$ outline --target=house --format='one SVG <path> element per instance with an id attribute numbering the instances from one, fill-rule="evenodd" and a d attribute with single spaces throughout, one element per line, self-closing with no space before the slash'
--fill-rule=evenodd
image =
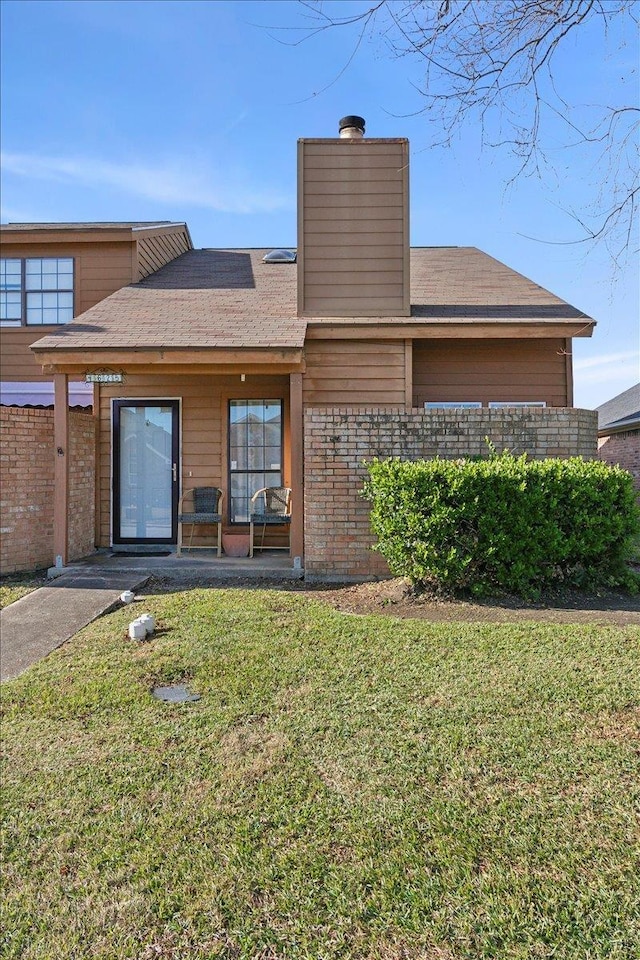
<path id="1" fill-rule="evenodd" d="M 2 431 L 0 567 L 3 573 L 50 565 L 53 553 L 54 437 L 53 378 L 44 371 L 29 346 L 48 332 L 56 330 L 122 286 L 142 278 L 193 246 L 185 223 L 132 223 L 12 224 L 0 226 L 0 425 Z M 74 456 L 71 471 L 72 495 L 69 548 L 71 556 L 78 557 L 94 549 L 94 425 L 90 416 L 94 392 L 83 376 L 69 377 L 70 426 Z"/>
<path id="2" fill-rule="evenodd" d="M 630 472 L 634 478 L 636 490 L 640 493 L 640 382 L 597 408 L 598 418 L 598 456 L 607 463 L 620 466 Z"/>
<path id="3" fill-rule="evenodd" d="M 178 497 L 182 488 L 213 483 L 226 491 L 225 524 L 228 530 L 244 529 L 251 493 L 267 484 L 292 487 L 291 561 L 313 575 L 366 576 L 385 571 L 370 554 L 366 505 L 357 497 L 362 459 L 372 455 L 459 455 L 485 449 L 485 437 L 537 455 L 595 455 L 595 416 L 572 408 L 571 338 L 592 335 L 593 319 L 474 247 L 409 247 L 409 141 L 365 137 L 363 119 L 349 116 L 341 121 L 339 137 L 298 141 L 298 234 L 296 250 L 192 249 L 183 224 L 185 251 L 142 277 L 133 271 L 111 294 L 29 344 L 41 375 L 55 383 L 56 508 L 53 555 L 68 560 L 71 489 L 69 477 L 69 383 L 94 378 L 93 406 L 97 424 L 96 485 L 96 546 L 136 547 L 176 543 Z M 17 227 L 35 245 L 39 230 Z"/>
<path id="4" fill-rule="evenodd" d="M 9 224 L 0 226 L 1 265 L 0 278 L 0 404 L 53 404 L 53 382 L 43 371 L 30 347 L 38 339 L 81 314 L 119 288 L 142 279 L 193 246 L 185 223 L 148 222 L 144 223 L 79 223 Z M 89 406 L 92 401 L 92 391 L 82 377 L 72 377 L 71 402 L 79 406 Z"/>

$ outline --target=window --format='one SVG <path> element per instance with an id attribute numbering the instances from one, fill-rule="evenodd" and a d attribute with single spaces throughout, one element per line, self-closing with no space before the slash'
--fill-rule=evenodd
<path id="1" fill-rule="evenodd" d="M 0 322 L 6 326 L 20 326 L 22 319 L 22 261 L 18 259 L 1 259 L 0 264 Z"/>
<path id="2" fill-rule="evenodd" d="M 250 499 L 258 489 L 269 486 L 282 486 L 282 416 L 283 402 L 279 400 L 230 400 L 229 405 L 229 518 L 231 523 L 249 523 Z"/>
<path id="3" fill-rule="evenodd" d="M 489 404 L 489 408 L 499 409 L 500 408 L 518 408 L 535 407 L 542 408 L 546 407 L 546 402 L 542 401 L 491 401 Z"/>
<path id="4" fill-rule="evenodd" d="M 0 264 L 0 323 L 8 326 L 65 324 L 73 318 L 74 298 L 73 289 L 74 263 L 72 258 L 28 258 L 26 259 L 1 259 Z"/>
<path id="5" fill-rule="evenodd" d="M 430 402 L 428 401 L 424 403 L 425 409 L 457 409 L 461 408 L 466 409 L 475 409 L 483 407 L 480 401 L 441 401 Z"/>

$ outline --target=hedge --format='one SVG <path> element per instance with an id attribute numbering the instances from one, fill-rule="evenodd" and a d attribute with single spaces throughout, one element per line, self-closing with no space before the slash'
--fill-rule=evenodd
<path id="1" fill-rule="evenodd" d="M 640 520 L 631 476 L 621 468 L 579 458 L 534 460 L 505 453 L 485 460 L 445 460 L 438 458 L 413 462 L 391 459 L 369 462 L 364 494 L 372 502 L 371 525 L 378 542 L 375 548 L 385 557 L 392 574 L 407 577 L 415 587 L 429 585 L 451 592 L 468 591 L 479 594 L 503 591 L 532 595 L 543 588 L 556 584 L 594 587 L 598 585 L 632 587 L 637 581 L 626 563 L 634 539 L 640 531 Z"/>

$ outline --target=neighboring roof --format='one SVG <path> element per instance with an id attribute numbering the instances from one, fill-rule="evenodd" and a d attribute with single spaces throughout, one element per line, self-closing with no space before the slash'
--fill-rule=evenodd
<path id="1" fill-rule="evenodd" d="M 596 408 L 598 413 L 598 431 L 600 436 L 632 429 L 640 427 L 640 382 Z"/>
<path id="2" fill-rule="evenodd" d="M 54 384 L 50 381 L 30 381 L 26 382 L 12 381 L 5 381 L 0 383 L 0 405 L 11 406 L 54 406 Z M 69 406 L 91 407 L 93 403 L 93 385 L 80 382 L 70 382 L 68 386 Z"/>
<path id="3" fill-rule="evenodd" d="M 36 350 L 67 349 L 205 347 L 256 347 L 303 346 L 307 326 L 319 329 L 326 325 L 373 326 L 400 324 L 416 327 L 458 324 L 549 324 L 585 322 L 577 330 L 590 332 L 594 322 L 583 313 L 476 248 L 418 248 L 411 250 L 411 317 L 359 318 L 298 318 L 297 313 L 297 265 L 262 263 L 266 249 L 192 250 L 180 256 L 143 281 L 115 292 L 66 326 L 36 342 Z"/>
<path id="4" fill-rule="evenodd" d="M 174 225 L 184 225 L 184 222 L 164 221 L 147 221 L 125 222 L 115 221 L 113 222 L 60 222 L 38 223 L 14 223 L 0 224 L 0 230 L 21 232 L 63 230 L 85 230 L 144 229 L 151 227 Z"/>

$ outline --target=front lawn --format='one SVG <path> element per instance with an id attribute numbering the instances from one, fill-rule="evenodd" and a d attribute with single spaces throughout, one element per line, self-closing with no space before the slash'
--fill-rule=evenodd
<path id="1" fill-rule="evenodd" d="M 31 572 L 11 574 L 0 578 L 0 610 L 17 600 L 42 586 L 46 584 L 46 570 L 37 570 Z"/>
<path id="2" fill-rule="evenodd" d="M 640 882 L 634 857 L 634 806 L 640 797 L 640 627 L 437 623 L 345 614 L 291 592 L 201 589 L 151 597 L 135 609 L 155 612 L 160 629 L 154 641 L 140 645 L 125 637 L 132 607 L 106 616 L 21 677 L 3 685 L 4 904 L 2 957 L 22 960 L 72 958 L 204 960 L 208 958 L 415 960 L 530 958 L 630 959 L 640 953 Z M 150 687 L 185 680 L 202 698 L 197 702 L 171 706 L 151 699 Z"/>

